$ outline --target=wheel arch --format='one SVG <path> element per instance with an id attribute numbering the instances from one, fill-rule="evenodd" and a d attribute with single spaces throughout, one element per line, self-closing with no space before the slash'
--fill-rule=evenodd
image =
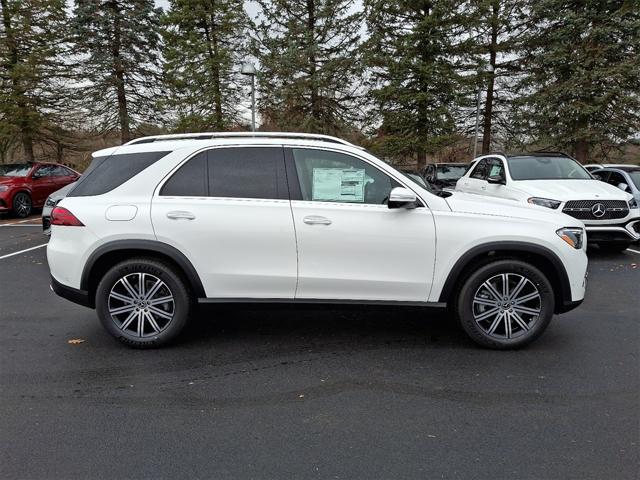
<path id="1" fill-rule="evenodd" d="M 567 272 L 560 258 L 548 248 L 535 244 L 524 242 L 494 242 L 477 246 L 471 249 L 459 258 L 450 272 L 446 280 L 438 301 L 450 304 L 455 299 L 460 287 L 470 272 L 492 261 L 504 259 L 515 259 L 528 262 L 543 272 L 552 284 L 555 302 L 555 313 L 561 313 L 571 308 L 571 287 Z"/>
<path id="2" fill-rule="evenodd" d="M 16 196 L 21 193 L 24 193 L 28 195 L 33 203 L 33 194 L 31 190 L 28 187 L 24 185 L 19 185 L 21 186 L 15 188 L 11 193 L 10 199 L 11 201 L 11 206 L 13 206 L 13 203 Z"/>
<path id="3" fill-rule="evenodd" d="M 89 307 L 95 308 L 95 296 L 98 283 L 105 273 L 115 264 L 121 261 L 142 256 L 157 259 L 165 262 L 174 267 L 187 283 L 197 298 L 206 296 L 199 276 L 193 265 L 185 255 L 174 247 L 162 242 L 150 240 L 120 240 L 107 243 L 97 248 L 89 257 L 85 264 L 81 278 L 80 290 L 87 291 Z"/>

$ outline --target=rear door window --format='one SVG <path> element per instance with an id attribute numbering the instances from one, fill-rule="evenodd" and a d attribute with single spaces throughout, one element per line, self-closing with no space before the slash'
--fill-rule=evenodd
<path id="1" fill-rule="evenodd" d="M 284 163 L 284 156 L 282 147 L 232 147 L 230 148 L 218 148 L 209 150 L 207 162 L 208 166 L 209 195 L 213 197 L 267 199 L 288 199 L 288 193 Z"/>
<path id="2" fill-rule="evenodd" d="M 68 196 L 73 197 L 98 195 L 106 193 L 114 189 L 135 176 L 171 152 L 169 151 L 156 151 L 154 152 L 146 152 L 127 154 L 116 154 L 105 157 L 95 157 L 91 164 L 83 176 L 78 181 L 75 188 L 70 192 Z"/>
<path id="3" fill-rule="evenodd" d="M 203 197 L 208 196 L 207 167 L 207 152 L 201 152 L 190 159 L 176 171 L 164 185 L 159 195 L 166 196 L 174 196 Z"/>

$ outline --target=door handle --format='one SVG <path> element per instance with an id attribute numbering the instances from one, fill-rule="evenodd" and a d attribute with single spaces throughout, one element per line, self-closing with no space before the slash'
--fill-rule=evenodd
<path id="1" fill-rule="evenodd" d="M 317 224 L 322 225 L 329 225 L 333 222 L 327 218 L 322 216 L 317 216 L 313 215 L 311 216 L 307 216 L 303 218 L 303 222 L 306 224 L 311 225 Z"/>
<path id="2" fill-rule="evenodd" d="M 180 219 L 193 220 L 196 218 L 194 214 L 190 212 L 186 211 L 171 211 L 166 214 L 167 218 L 176 220 Z"/>

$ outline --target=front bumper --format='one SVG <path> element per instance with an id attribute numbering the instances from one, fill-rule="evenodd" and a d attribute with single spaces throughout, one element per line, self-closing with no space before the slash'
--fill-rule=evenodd
<path id="1" fill-rule="evenodd" d="M 602 225 L 585 225 L 588 241 L 596 243 L 601 242 L 634 242 L 640 240 L 640 219 L 636 218 L 625 223 Z"/>

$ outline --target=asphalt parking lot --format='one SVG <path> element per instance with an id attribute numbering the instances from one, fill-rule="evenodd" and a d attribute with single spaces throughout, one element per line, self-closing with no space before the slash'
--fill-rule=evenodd
<path id="1" fill-rule="evenodd" d="M 445 315 L 436 316 L 416 308 L 371 308 L 217 307 L 202 311 L 180 343 L 160 350 L 138 351 L 122 347 L 103 330 L 92 311 L 58 298 L 50 290 L 43 235 L 34 221 L 0 220 L 0 399 L 1 478 L 333 478 L 626 479 L 637 478 L 640 462 L 640 248 L 617 255 L 591 253 L 587 297 L 581 308 L 555 318 L 545 335 L 527 349 L 513 352 L 487 351 L 472 345 Z"/>

